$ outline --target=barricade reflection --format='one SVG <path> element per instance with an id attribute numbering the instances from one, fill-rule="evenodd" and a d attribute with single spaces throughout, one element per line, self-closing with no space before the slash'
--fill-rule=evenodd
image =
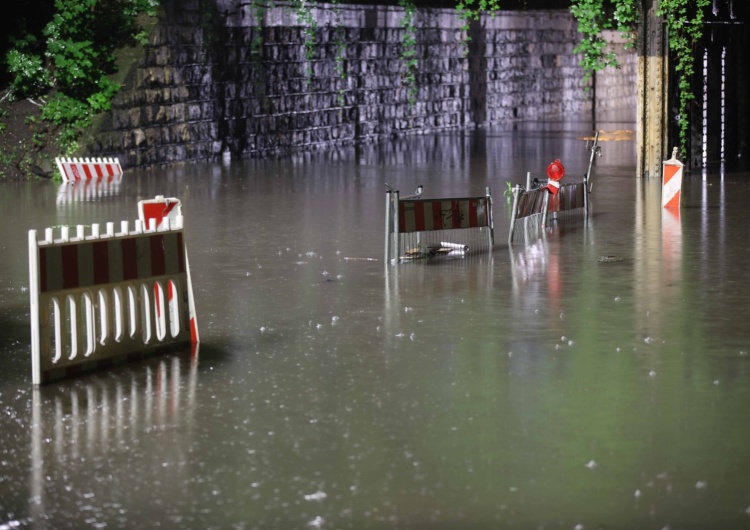
<path id="1" fill-rule="evenodd" d="M 37 387 L 33 388 L 31 443 L 32 470 L 30 507 L 34 520 L 42 520 L 54 507 L 61 472 L 67 488 L 73 487 L 74 477 L 65 476 L 71 464 L 83 466 L 127 449 L 146 433 L 154 431 L 179 430 L 182 439 L 193 431 L 196 402 L 198 351 L 196 343 L 192 355 L 178 355 L 168 358 L 153 359 L 138 366 L 90 376 L 50 387 Z M 86 473 L 79 468 L 82 477 Z"/>
<path id="2" fill-rule="evenodd" d="M 113 175 L 109 176 L 83 180 L 63 182 L 58 188 L 57 201 L 58 206 L 71 203 L 80 202 L 84 202 L 99 201 L 119 195 L 122 179 L 122 175 Z"/>
<path id="3" fill-rule="evenodd" d="M 634 231 L 634 266 L 637 276 L 640 280 L 636 285 L 635 300 L 635 314 L 639 316 L 643 335 L 649 340 L 662 336 L 680 308 L 678 301 L 683 298 L 682 265 L 682 240 L 680 210 L 670 211 L 662 207 L 662 192 L 659 178 L 652 181 L 637 182 L 636 213 L 636 221 Z M 653 297 L 654 292 L 663 293 L 658 297 Z M 668 285 L 672 285 L 673 289 L 664 289 Z"/>

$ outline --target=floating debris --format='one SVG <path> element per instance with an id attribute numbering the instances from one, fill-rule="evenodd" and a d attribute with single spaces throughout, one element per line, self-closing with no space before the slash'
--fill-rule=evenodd
<path id="1" fill-rule="evenodd" d="M 633 141 L 635 133 L 633 130 L 619 129 L 618 130 L 608 131 L 603 130 L 599 132 L 598 139 L 599 142 L 614 141 Z M 580 140 L 594 140 L 595 136 L 584 136 L 577 138 Z"/>
<path id="2" fill-rule="evenodd" d="M 598 261 L 603 263 L 620 262 L 624 260 L 624 258 L 619 256 L 607 255 L 609 256 L 599 256 Z"/>
<path id="3" fill-rule="evenodd" d="M 432 258 L 438 256 L 463 256 L 470 250 L 468 245 L 445 242 L 441 242 L 438 244 L 424 244 L 420 243 L 417 247 L 414 247 L 405 251 L 404 256 L 400 257 L 401 261 L 408 261 L 418 259 Z"/>
<path id="4" fill-rule="evenodd" d="M 324 523 L 324 519 L 320 516 L 316 516 L 314 519 L 308 522 L 308 526 L 316 528 L 320 528 L 322 527 Z"/>
<path id="5" fill-rule="evenodd" d="M 304 495 L 304 499 L 310 501 L 320 501 L 326 498 L 327 494 L 324 492 L 319 490 L 314 493 L 310 494 Z"/>

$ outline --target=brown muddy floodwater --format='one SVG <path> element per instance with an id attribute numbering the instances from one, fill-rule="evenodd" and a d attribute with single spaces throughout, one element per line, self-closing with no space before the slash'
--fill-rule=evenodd
<path id="1" fill-rule="evenodd" d="M 592 134 L 589 121 L 527 123 L 482 131 L 431 134 L 387 143 L 263 162 L 253 161 L 129 171 L 112 189 L 86 190 L 53 182 L 0 182 L 0 528 L 391 529 L 730 529 L 750 527 L 750 332 L 747 322 L 750 174 L 692 173 L 683 186 L 683 208 L 676 217 L 662 212 L 658 180 L 637 181 L 633 141 L 605 142 L 595 165 L 591 216 L 549 231 L 544 239 L 508 248 L 507 182 L 524 184 L 527 170 L 542 178 L 548 163 L 560 157 L 571 181 L 583 177 L 589 162 L 582 136 Z M 201 339 L 198 357 L 179 352 L 37 388 L 31 385 L 27 230 L 137 219 L 137 200 L 173 195 L 182 201 Z M 407 194 L 423 183 L 426 197 L 476 196 L 493 189 L 496 240 L 492 253 L 395 265 L 383 263 L 385 183 Z M 633 123 L 596 124 L 610 130 L 633 128 Z"/>

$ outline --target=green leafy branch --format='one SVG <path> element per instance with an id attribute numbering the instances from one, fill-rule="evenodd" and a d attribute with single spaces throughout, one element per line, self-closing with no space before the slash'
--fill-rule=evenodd
<path id="1" fill-rule="evenodd" d="M 341 19 L 340 0 L 333 0 L 334 20 L 335 29 L 334 38 L 334 70 L 339 79 L 345 80 L 347 76 L 346 69 L 346 52 L 345 31 Z M 338 89 L 337 99 L 339 105 L 343 106 L 345 102 L 343 87 Z"/>
<path id="2" fill-rule="evenodd" d="M 252 57 L 260 57 L 263 44 L 263 27 L 265 16 L 266 8 L 263 0 L 252 0 L 251 5 L 251 10 L 254 18 L 257 22 L 257 27 L 253 35 L 250 45 L 250 49 Z"/>
<path id="3" fill-rule="evenodd" d="M 468 34 L 471 21 L 475 21 L 479 19 L 482 14 L 492 14 L 500 9 L 500 0 L 458 0 L 456 7 L 457 14 L 461 24 L 459 27 L 462 32 L 464 37 L 462 41 L 463 51 L 464 56 L 468 56 L 468 45 L 471 39 Z"/>
<path id="4" fill-rule="evenodd" d="M 76 140 L 84 128 L 90 126 L 93 115 L 109 109 L 111 99 L 120 87 L 107 77 L 115 72 L 114 50 L 120 46 L 135 43 L 137 37 L 143 37 L 136 18 L 141 13 L 153 15 L 158 5 L 157 0 L 55 0 L 53 16 L 43 29 L 40 35 L 24 34 L 12 37 L 13 46 L 6 55 L 8 70 L 12 77 L 11 88 L 15 96 L 40 99 L 45 102 L 42 112 L 43 119 L 61 127 L 60 144 L 65 154 L 73 154 L 77 148 Z"/>
<path id="5" fill-rule="evenodd" d="M 689 136 L 689 107 L 695 96 L 692 91 L 691 80 L 695 73 L 694 45 L 702 37 L 706 11 L 711 4 L 711 0 L 660 0 L 658 14 L 665 19 L 670 50 L 675 58 L 674 70 L 678 73 L 678 115 L 679 135 L 681 150 L 686 151 Z M 581 43 L 573 51 L 583 55 L 581 65 L 584 71 L 584 80 L 589 79 L 594 72 L 611 66 L 618 67 L 617 59 L 612 52 L 608 51 L 602 34 L 603 30 L 616 29 L 629 40 L 629 45 L 634 43 L 634 30 L 638 22 L 638 0 L 611 0 L 605 4 L 605 0 L 572 0 L 570 11 L 578 22 L 578 30 L 582 35 Z"/>
<path id="6" fill-rule="evenodd" d="M 573 0 L 570 11 L 578 22 L 578 31 L 582 36 L 580 43 L 574 48 L 573 52 L 582 54 L 581 65 L 584 72 L 583 80 L 588 81 L 593 76 L 594 72 L 603 70 L 608 67 L 620 68 L 615 53 L 608 49 L 608 45 L 603 35 L 603 31 L 616 29 L 633 44 L 633 29 L 637 21 L 637 7 L 634 0 L 615 0 L 615 6 L 613 16 L 609 17 L 604 0 Z"/>
<path id="7" fill-rule="evenodd" d="M 678 85 L 679 93 L 678 114 L 677 118 L 681 151 L 686 152 L 689 138 L 689 105 L 696 98 L 692 91 L 691 80 L 695 72 L 695 58 L 693 52 L 693 46 L 702 36 L 706 9 L 710 4 L 710 0 L 662 0 L 660 4 L 659 15 L 665 17 L 669 39 L 669 48 L 674 54 L 676 62 L 674 68 L 679 74 Z"/>
<path id="8" fill-rule="evenodd" d="M 308 64 L 315 58 L 316 46 L 316 41 L 317 21 L 313 15 L 313 9 L 315 5 L 314 1 L 302 0 L 294 0 L 294 4 L 296 11 L 296 15 L 298 22 L 302 25 L 302 30 L 304 54 L 307 61 L 306 72 L 308 76 L 312 76 L 312 65 Z"/>
<path id="9" fill-rule="evenodd" d="M 416 8 L 413 0 L 399 0 L 399 4 L 404 10 L 404 17 L 401 22 L 401 26 L 404 28 L 404 34 L 402 46 L 401 59 L 404 65 L 403 81 L 408 89 L 408 101 L 410 106 L 413 106 L 416 102 L 418 91 L 416 74 L 418 69 L 416 30 L 414 23 Z"/>

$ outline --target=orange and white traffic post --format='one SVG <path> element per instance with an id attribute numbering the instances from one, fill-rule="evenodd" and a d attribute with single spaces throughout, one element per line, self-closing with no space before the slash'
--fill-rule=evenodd
<path id="1" fill-rule="evenodd" d="M 670 209 L 680 209 L 680 204 L 681 186 L 684 166 L 677 158 L 677 153 L 678 149 L 676 146 L 673 150 L 672 158 L 663 162 L 662 207 Z"/>

